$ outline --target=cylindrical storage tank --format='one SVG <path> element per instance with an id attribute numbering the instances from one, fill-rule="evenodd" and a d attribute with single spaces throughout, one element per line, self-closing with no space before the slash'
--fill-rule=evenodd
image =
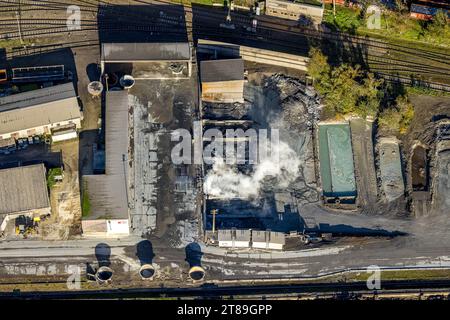
<path id="1" fill-rule="evenodd" d="M 113 270 L 110 268 L 105 266 L 101 266 L 97 271 L 95 276 L 98 283 L 102 284 L 105 283 L 109 282 L 112 278 L 113 274 Z"/>
<path id="2" fill-rule="evenodd" d="M 142 265 L 139 271 L 139 275 L 141 276 L 142 280 L 153 280 L 153 278 L 155 274 L 155 270 L 152 264 L 145 264 L 143 265 Z"/>
<path id="3" fill-rule="evenodd" d="M 94 81 L 90 83 L 89 83 L 88 87 L 88 91 L 91 95 L 95 97 L 100 95 L 102 93 L 103 89 L 103 84 L 99 81 Z"/>
<path id="4" fill-rule="evenodd" d="M 195 282 L 201 281 L 204 280 L 206 273 L 206 271 L 200 266 L 194 266 L 190 268 L 189 273 L 189 277 Z"/>
<path id="5" fill-rule="evenodd" d="M 107 79 L 108 87 L 111 87 L 116 85 L 118 81 L 118 77 L 117 74 L 113 73 L 109 74 L 107 74 Z"/>
<path id="6" fill-rule="evenodd" d="M 124 76 L 120 78 L 120 85 L 125 89 L 129 89 L 134 86 L 135 82 L 135 79 L 130 75 L 124 75 Z"/>

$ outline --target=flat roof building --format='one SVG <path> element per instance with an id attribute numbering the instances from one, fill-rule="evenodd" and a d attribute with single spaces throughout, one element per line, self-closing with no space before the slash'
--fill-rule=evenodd
<path id="1" fill-rule="evenodd" d="M 105 174 L 84 176 L 84 181 L 83 188 L 86 188 L 86 195 L 88 197 L 91 206 L 89 215 L 82 221 L 83 233 L 100 232 L 110 234 L 129 234 L 128 189 L 128 152 L 129 138 L 128 129 L 128 96 L 127 91 L 122 91 L 107 91 L 106 96 L 105 151 Z"/>
<path id="2" fill-rule="evenodd" d="M 228 103 L 239 102 L 244 102 L 243 94 L 244 86 L 244 59 L 224 59 L 222 60 L 211 60 L 201 61 L 200 66 L 200 73 L 202 92 L 202 100 L 209 102 L 224 102 Z"/>
<path id="3" fill-rule="evenodd" d="M 133 62 L 142 61 L 146 62 L 161 61 L 169 61 L 173 62 L 190 60 L 191 56 L 189 43 L 185 42 L 181 43 L 102 43 L 102 59 L 105 63 L 120 62 Z"/>
<path id="4" fill-rule="evenodd" d="M 190 46 L 188 42 L 181 42 L 167 43 L 102 43 L 101 50 L 101 69 L 102 73 L 124 72 L 131 75 L 136 79 L 149 79 L 159 77 L 172 77 L 179 78 L 191 76 L 192 68 L 192 56 Z"/>
<path id="5" fill-rule="evenodd" d="M 321 180 L 324 199 L 326 203 L 354 203 L 356 199 L 356 186 L 350 128 L 346 122 L 345 124 L 319 124 L 319 156 Z"/>
<path id="6" fill-rule="evenodd" d="M 29 137 L 34 135 L 51 134 L 51 129 L 61 126 L 73 124 L 80 129 L 82 116 L 75 91 L 72 83 L 65 83 L 67 84 L 58 85 L 8 96 L 0 98 L 0 139 Z"/>
<path id="7" fill-rule="evenodd" d="M 0 169 L 0 231 L 4 231 L 6 218 L 14 218 L 20 215 L 38 216 L 50 214 L 51 210 L 46 180 L 46 170 L 43 163 L 34 165 L 4 169 Z"/>

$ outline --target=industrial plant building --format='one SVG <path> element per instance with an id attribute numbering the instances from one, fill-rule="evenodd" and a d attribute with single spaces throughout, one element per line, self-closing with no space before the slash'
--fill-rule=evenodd
<path id="1" fill-rule="evenodd" d="M 90 205 L 90 212 L 82 221 L 83 234 L 104 234 L 109 235 L 129 233 L 128 191 L 128 119 L 128 95 L 126 90 L 121 91 L 107 91 L 106 96 L 105 159 L 105 174 L 99 175 L 88 175 L 83 177 L 83 197 L 88 197 Z"/>
<path id="2" fill-rule="evenodd" d="M 76 94 L 72 83 L 68 83 L 12 95 L 0 98 L 0 139 L 17 138 L 24 138 L 36 135 L 52 135 L 53 131 L 63 126 L 71 127 L 72 132 L 72 136 L 81 125 L 82 114 L 80 110 Z"/>
<path id="3" fill-rule="evenodd" d="M 192 62 L 191 49 L 189 43 L 185 42 L 176 42 L 174 43 L 103 43 L 101 49 L 101 73 L 111 75 L 117 73 L 123 73 L 131 75 L 136 79 L 149 79 L 165 77 L 174 77 L 183 78 L 190 77 L 192 72 Z"/>
<path id="4" fill-rule="evenodd" d="M 31 218 L 43 216 L 51 213 L 50 204 L 46 180 L 46 170 L 43 163 L 34 165 L 4 169 L 0 170 L 0 233 L 4 230 L 9 220 L 14 219 L 21 215 L 27 216 Z"/>
<path id="5" fill-rule="evenodd" d="M 243 95 L 244 87 L 244 61 L 241 59 L 225 59 L 223 60 L 208 60 L 200 62 L 200 73 L 202 93 L 202 100 L 208 102 L 222 102 L 227 103 L 240 102 L 244 101 Z"/>
<path id="6" fill-rule="evenodd" d="M 324 5 L 322 1 L 318 0 L 266 0 L 266 15 L 302 22 L 307 22 L 309 21 L 315 24 L 320 24 L 322 21 L 324 9 Z"/>

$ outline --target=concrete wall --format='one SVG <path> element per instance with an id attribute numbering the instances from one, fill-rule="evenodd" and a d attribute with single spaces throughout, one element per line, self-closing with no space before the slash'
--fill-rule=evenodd
<path id="1" fill-rule="evenodd" d="M 52 141 L 54 142 L 58 142 L 73 139 L 77 138 L 77 133 L 74 129 L 74 131 L 68 132 L 63 134 L 55 135 L 52 136 Z"/>
<path id="2" fill-rule="evenodd" d="M 253 242 L 252 245 L 253 248 L 265 249 L 276 250 L 283 250 L 283 244 L 279 243 L 275 243 L 271 242 L 268 243 L 264 242 Z"/>
<path id="3" fill-rule="evenodd" d="M 249 248 L 250 246 L 250 241 L 238 241 L 234 240 L 232 241 L 219 241 L 219 247 L 223 247 L 238 248 Z"/>
<path id="4" fill-rule="evenodd" d="M 324 11 L 323 6 L 317 6 L 287 1 L 273 0 L 266 0 L 266 15 L 292 20 L 299 20 L 303 16 L 310 17 L 315 24 L 319 24 L 322 22 L 323 12 Z"/>
<path id="5" fill-rule="evenodd" d="M 107 234 L 111 235 L 112 234 L 129 234 L 129 224 L 127 219 L 117 219 L 113 220 L 107 220 Z"/>
<path id="6" fill-rule="evenodd" d="M 76 118 L 78 119 L 73 119 L 71 120 L 54 123 L 48 125 L 31 128 L 26 129 L 18 131 L 8 133 L 0 135 L 0 139 L 6 139 L 11 137 L 18 138 L 24 138 L 35 135 L 51 134 L 51 129 L 66 125 L 75 124 L 77 129 L 81 128 L 81 118 Z"/>

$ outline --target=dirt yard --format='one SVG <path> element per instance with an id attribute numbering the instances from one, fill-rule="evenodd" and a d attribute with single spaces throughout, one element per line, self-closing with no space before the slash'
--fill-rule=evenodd
<path id="1" fill-rule="evenodd" d="M 72 236 L 79 234 L 81 225 L 81 211 L 80 196 L 78 162 L 79 143 L 78 140 L 72 140 L 52 145 L 52 151 L 61 151 L 63 160 L 63 181 L 58 183 L 51 188 L 50 195 L 52 214 L 50 218 L 42 222 L 40 226 L 40 231 L 41 235 L 44 239 L 53 240 L 60 239 L 65 240 Z"/>

